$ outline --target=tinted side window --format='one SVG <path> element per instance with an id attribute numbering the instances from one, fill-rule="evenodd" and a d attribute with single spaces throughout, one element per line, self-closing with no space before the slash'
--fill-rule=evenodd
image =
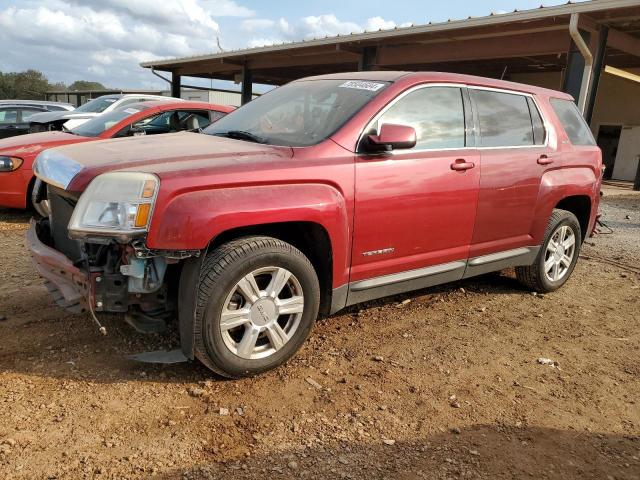
<path id="1" fill-rule="evenodd" d="M 461 89 L 456 87 L 427 87 L 411 92 L 391 106 L 380 118 L 376 128 L 385 123 L 407 125 L 411 126 L 416 130 L 417 142 L 414 149 L 429 149 L 460 148 L 465 146 L 465 126 L 464 109 Z"/>
<path id="2" fill-rule="evenodd" d="M 527 97 L 527 100 L 530 112 L 532 122 L 533 126 L 534 145 L 543 145 L 545 140 L 545 131 L 544 124 L 538 109 L 533 100 L 529 97 Z"/>
<path id="3" fill-rule="evenodd" d="M 36 114 L 41 113 L 46 110 L 27 108 L 22 108 L 21 111 L 21 121 L 24 122 L 28 122 L 30 117 Z"/>
<path id="4" fill-rule="evenodd" d="M 573 145 L 596 145 L 595 141 L 588 126 L 574 102 L 569 100 L 557 99 L 551 98 L 550 102 L 564 129 Z"/>
<path id="5" fill-rule="evenodd" d="M 534 138 L 531 117 L 526 97 L 521 95 L 491 91 L 471 89 L 478 111 L 481 137 L 480 146 L 488 147 L 525 146 L 534 144 Z"/>
<path id="6" fill-rule="evenodd" d="M 18 114 L 18 110 L 14 108 L 11 108 L 7 109 L 0 109 L 0 123 L 15 123 L 17 122 Z"/>

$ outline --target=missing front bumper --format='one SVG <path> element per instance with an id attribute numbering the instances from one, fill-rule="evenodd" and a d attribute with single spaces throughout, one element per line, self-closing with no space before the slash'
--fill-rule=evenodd
<path id="1" fill-rule="evenodd" d="M 89 296 L 89 282 L 86 274 L 74 265 L 70 259 L 60 252 L 46 245 L 38 236 L 38 226 L 36 221 L 32 220 L 26 236 L 26 241 L 32 260 L 37 271 L 45 280 L 45 285 L 57 304 L 73 313 L 81 313 L 87 309 L 87 300 Z"/>

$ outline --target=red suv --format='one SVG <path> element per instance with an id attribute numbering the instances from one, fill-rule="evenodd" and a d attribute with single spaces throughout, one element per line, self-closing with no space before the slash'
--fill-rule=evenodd
<path id="1" fill-rule="evenodd" d="M 58 303 L 75 311 L 124 312 L 129 322 L 142 332 L 161 329 L 169 319 L 178 319 L 182 353 L 224 376 L 237 377 L 255 374 L 279 365 L 300 349 L 318 315 L 327 315 L 357 303 L 515 266 L 519 281 L 541 293 L 562 287 L 574 269 L 582 241 L 594 229 L 602 170 L 601 154 L 571 97 L 561 92 L 490 79 L 441 73 L 368 72 L 311 77 L 273 90 L 212 124 L 203 134 L 182 133 L 80 144 L 43 151 L 35 163 L 35 173 L 48 187 L 40 196 L 50 201 L 51 217 L 32 225 L 27 238 L 37 268 Z"/>

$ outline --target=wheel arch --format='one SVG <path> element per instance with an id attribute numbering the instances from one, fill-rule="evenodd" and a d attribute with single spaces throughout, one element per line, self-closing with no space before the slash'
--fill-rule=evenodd
<path id="1" fill-rule="evenodd" d="M 586 237 L 591 216 L 592 203 L 589 195 L 573 195 L 562 198 L 553 208 L 568 211 L 575 215 L 580 225 L 581 231 L 581 240 L 584 241 Z"/>
<path id="2" fill-rule="evenodd" d="M 253 225 L 233 228 L 222 232 L 214 237 L 209 244 L 207 250 L 211 250 L 223 244 L 236 239 L 249 236 L 269 236 L 291 244 L 303 253 L 312 264 L 318 277 L 321 293 L 320 314 L 325 316 L 329 312 L 332 296 L 333 274 L 333 247 L 329 233 L 323 225 L 310 221 L 286 221 Z"/>

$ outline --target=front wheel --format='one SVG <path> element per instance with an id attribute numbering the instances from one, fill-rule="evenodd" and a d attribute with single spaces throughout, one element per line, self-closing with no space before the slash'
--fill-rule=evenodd
<path id="1" fill-rule="evenodd" d="M 50 211 L 49 206 L 49 201 L 44 199 L 37 201 L 39 192 L 42 187 L 43 189 L 42 182 L 39 178 L 35 178 L 31 189 L 29 195 L 29 200 L 32 208 L 39 216 L 44 218 L 49 216 Z"/>
<path id="2" fill-rule="evenodd" d="M 555 208 L 550 218 L 543 243 L 534 264 L 530 266 L 516 267 L 516 275 L 518 280 L 526 286 L 538 292 L 550 292 L 556 290 L 566 283 L 574 269 L 578 258 L 582 239 L 580 223 L 573 213 Z"/>
<path id="3" fill-rule="evenodd" d="M 291 357 L 301 346 L 309 335 L 318 313 L 320 294 L 319 283 L 315 270 L 304 254 L 290 244 L 271 237 L 247 237 L 227 243 L 219 247 L 204 260 L 199 281 L 194 331 L 197 358 L 218 374 L 233 378 L 254 375 L 280 365 Z"/>

